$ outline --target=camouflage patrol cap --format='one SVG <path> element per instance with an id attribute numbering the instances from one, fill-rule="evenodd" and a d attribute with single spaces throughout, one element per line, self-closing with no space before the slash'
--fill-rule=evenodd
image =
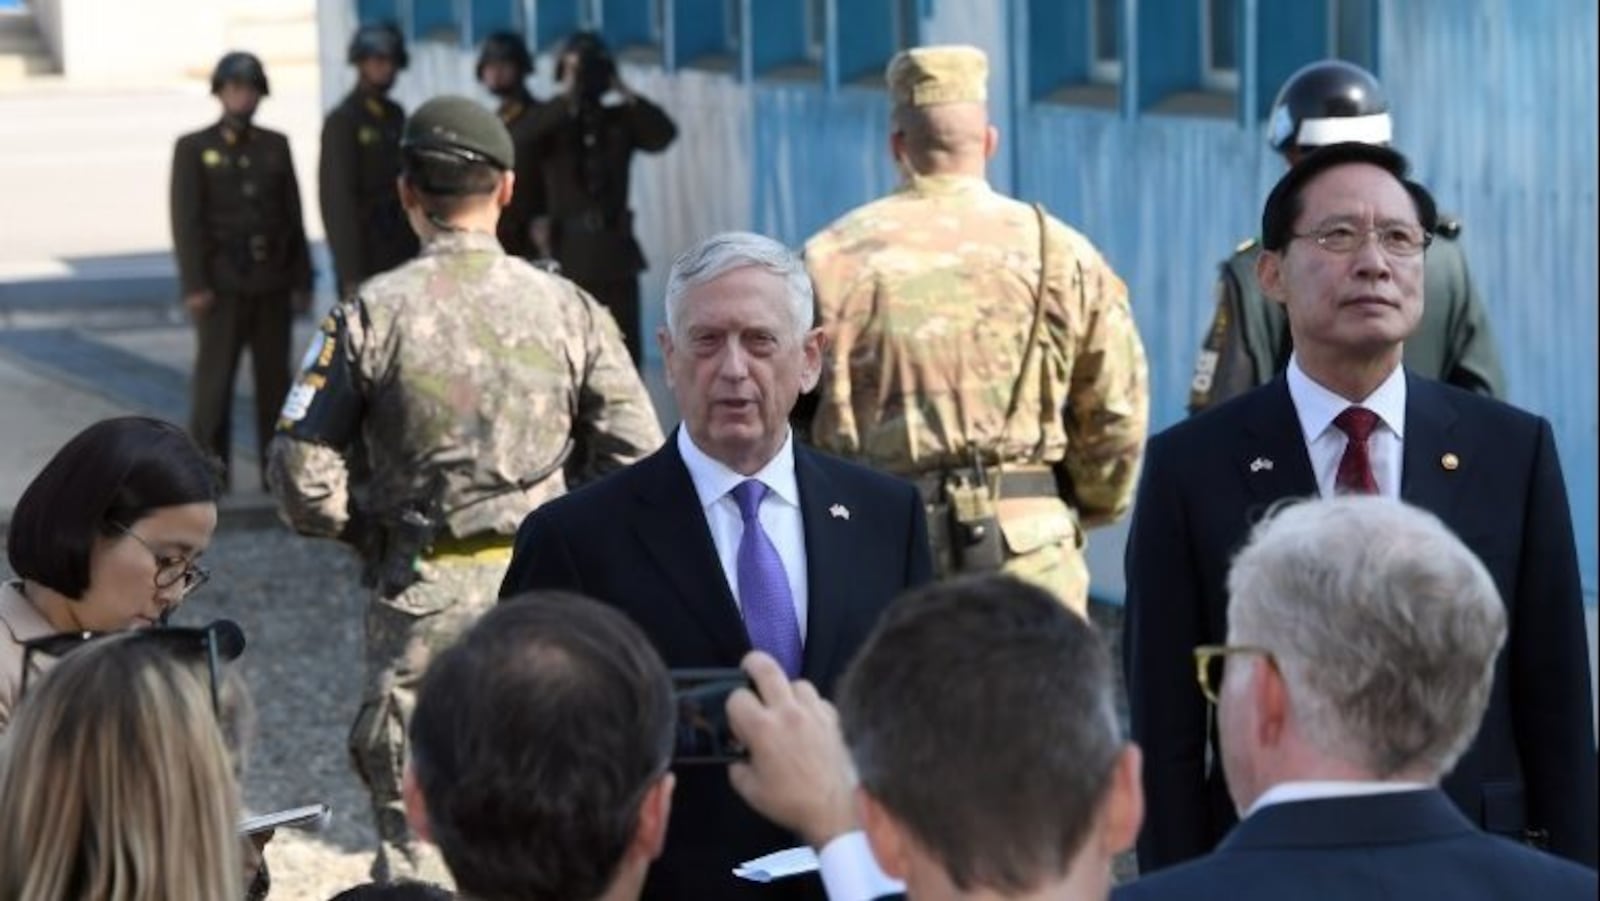
<path id="1" fill-rule="evenodd" d="M 895 55 L 886 69 L 886 82 L 894 106 L 922 107 L 938 104 L 968 102 L 982 103 L 986 101 L 987 58 L 983 51 L 970 45 L 942 45 L 906 49 Z"/>
<path id="2" fill-rule="evenodd" d="M 514 164 L 514 145 L 508 130 L 497 116 L 473 100 L 458 96 L 441 96 L 425 101 L 406 122 L 400 144 L 403 150 L 427 150 L 447 153 L 468 161 L 485 162 L 504 170 L 510 170 Z"/>

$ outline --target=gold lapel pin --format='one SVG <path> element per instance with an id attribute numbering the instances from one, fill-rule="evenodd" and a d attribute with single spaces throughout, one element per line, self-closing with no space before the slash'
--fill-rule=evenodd
<path id="1" fill-rule="evenodd" d="M 1440 462 L 1442 467 L 1447 471 L 1454 471 L 1458 469 L 1460 461 L 1457 455 L 1453 453 L 1445 453 L 1441 458 Z"/>

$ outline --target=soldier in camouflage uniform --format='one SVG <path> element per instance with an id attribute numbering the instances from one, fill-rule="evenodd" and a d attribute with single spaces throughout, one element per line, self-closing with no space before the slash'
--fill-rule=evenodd
<path id="1" fill-rule="evenodd" d="M 419 107 L 405 131 L 402 201 L 424 247 L 418 259 L 364 282 L 326 318 L 282 411 L 269 456 L 269 481 L 286 520 L 302 534 L 338 538 L 359 548 L 373 588 L 366 624 L 367 686 L 351 737 L 352 762 L 371 793 L 381 845 L 373 874 L 381 881 L 402 876 L 448 881 L 438 854 L 407 833 L 401 797 L 405 731 L 417 684 L 428 659 L 494 600 L 519 523 L 534 508 L 578 481 L 624 466 L 654 449 L 663 441 L 660 426 L 610 313 L 573 284 L 505 254 L 495 236 L 496 219 L 511 195 L 512 140 L 496 116 L 467 98 L 445 97 Z M 359 446 L 363 462 L 346 456 Z"/>
<path id="2" fill-rule="evenodd" d="M 1425 254 L 1423 319 L 1404 345 L 1404 364 L 1409 371 L 1494 397 L 1504 397 L 1504 378 L 1490 327 L 1458 242 L 1460 221 L 1441 215 L 1435 238 Z M 1292 348 L 1287 318 L 1281 305 L 1270 301 L 1260 292 L 1254 272 L 1262 249 L 1253 237 L 1237 246 L 1232 257 L 1222 263 L 1216 287 L 1216 310 L 1197 361 L 1187 408 L 1194 414 L 1267 382 L 1287 367 Z M 1336 59 L 1306 65 L 1287 80 L 1276 98 L 1269 123 L 1269 141 L 1290 166 L 1315 147 L 1346 141 L 1389 144 L 1392 130 L 1388 102 L 1376 77 L 1356 66 Z"/>
<path id="3" fill-rule="evenodd" d="M 998 140 L 985 111 L 987 60 L 975 47 L 911 48 L 892 59 L 886 74 L 894 104 L 893 149 L 907 179 L 896 193 L 854 210 L 809 240 L 804 250 L 829 346 L 811 436 L 820 447 L 918 481 L 928 506 L 930 535 L 941 574 L 999 567 L 1042 585 L 1079 613 L 1087 608 L 1088 574 L 1081 552 L 1085 528 L 1111 522 L 1129 506 L 1147 427 L 1147 369 L 1123 283 L 1087 239 L 1040 209 L 995 193 L 984 178 L 984 167 Z"/>

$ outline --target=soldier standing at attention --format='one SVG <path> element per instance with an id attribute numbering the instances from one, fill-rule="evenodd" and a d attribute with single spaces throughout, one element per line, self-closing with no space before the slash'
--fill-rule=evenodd
<path id="1" fill-rule="evenodd" d="M 551 258 L 546 213 L 545 187 L 539 165 L 537 149 L 528 128 L 532 112 L 541 106 L 524 82 L 534 72 L 534 62 L 521 36 L 511 32 L 497 32 L 485 37 L 475 71 L 479 82 L 499 99 L 497 114 L 512 135 L 516 157 L 514 170 L 515 180 L 511 202 L 503 212 L 499 221 L 498 234 L 506 253 L 530 260 L 547 260 Z"/>
<path id="2" fill-rule="evenodd" d="M 528 114 L 527 132 L 537 149 L 539 163 L 544 172 L 553 251 L 563 273 L 591 293 L 615 315 L 635 364 L 641 357 L 638 273 L 647 265 L 633 233 L 628 201 L 631 160 L 635 151 L 660 152 L 676 138 L 676 126 L 661 108 L 631 91 L 618 75 L 616 64 L 602 39 L 593 32 L 578 32 L 567 41 L 558 58 L 556 79 L 562 93 Z M 611 92 L 621 99 L 616 105 L 601 102 Z"/>
<path id="3" fill-rule="evenodd" d="M 519 523 L 539 504 L 565 492 L 569 482 L 617 469 L 654 450 L 663 439 L 652 405 L 608 312 L 574 285 L 505 254 L 495 236 L 496 219 L 512 195 L 513 142 L 500 120 L 477 103 L 462 97 L 439 97 L 420 106 L 404 133 L 401 201 L 423 245 L 419 258 L 361 284 L 331 311 L 281 414 L 269 455 L 270 482 L 285 519 L 302 534 L 340 539 L 357 547 L 366 564 L 366 581 L 373 589 L 366 620 L 367 683 L 350 741 L 353 764 L 371 793 L 380 845 L 372 875 L 381 881 L 408 876 L 447 882 L 442 860 L 407 831 L 400 791 L 406 726 L 416 687 L 430 656 L 494 601 Z"/>
<path id="4" fill-rule="evenodd" d="M 319 173 L 319 197 L 328 245 L 333 259 L 338 295 L 344 297 L 368 277 L 390 270 L 415 256 L 419 246 L 397 198 L 395 183 L 401 169 L 399 143 L 405 121 L 404 110 L 387 96 L 399 71 L 405 68 L 409 59 L 401 32 L 391 24 L 363 24 L 351 38 L 347 60 L 357 68 L 357 83 L 350 93 L 326 117 L 322 131 Z"/>
<path id="5" fill-rule="evenodd" d="M 231 52 L 221 58 L 212 75 L 211 90 L 224 108 L 220 122 L 179 139 L 175 148 L 171 179 L 170 216 L 183 302 L 196 327 L 197 351 L 191 395 L 190 432 L 197 443 L 220 459 L 228 485 L 231 454 L 231 405 L 240 352 L 249 347 L 253 369 L 258 449 L 263 454 L 288 387 L 292 313 L 309 309 L 312 274 L 298 186 L 286 135 L 252 125 L 259 100 L 270 92 L 260 59 L 249 53 Z"/>
<path id="6" fill-rule="evenodd" d="M 1087 607 L 1088 574 L 1081 552 L 1085 528 L 1111 522 L 1129 506 L 1147 425 L 1147 370 L 1124 284 L 1088 240 L 1041 209 L 997 194 L 985 179 L 985 166 L 999 140 L 986 112 L 987 57 L 973 46 L 943 46 L 905 50 L 891 60 L 886 74 L 894 112 L 890 147 L 906 178 L 897 192 L 850 212 L 808 241 L 804 253 L 816 290 L 820 323 L 829 339 L 811 439 L 820 447 L 917 481 L 926 503 L 936 566 L 942 573 L 1003 569 L 1039 584 L 1081 614 Z"/>
<path id="7" fill-rule="evenodd" d="M 1404 343 L 1404 365 L 1410 372 L 1493 397 L 1504 398 L 1504 376 L 1487 317 L 1471 278 L 1459 243 L 1460 221 L 1443 215 L 1425 257 L 1423 314 L 1418 328 Z M 1273 379 L 1286 368 L 1292 349 L 1288 320 L 1281 305 L 1266 300 L 1255 279 L 1256 263 L 1262 249 L 1254 237 L 1240 244 L 1222 265 L 1216 288 L 1216 309 L 1195 368 L 1188 407 L 1194 414 Z M 1348 141 L 1389 145 L 1392 131 L 1388 100 L 1378 79 L 1359 67 L 1341 60 L 1326 60 L 1306 65 L 1287 80 L 1275 100 L 1269 123 L 1269 142 L 1289 167 L 1318 146 Z"/>

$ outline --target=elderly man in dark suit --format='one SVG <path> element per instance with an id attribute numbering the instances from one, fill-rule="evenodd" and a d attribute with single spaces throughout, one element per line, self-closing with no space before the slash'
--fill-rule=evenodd
<path id="1" fill-rule="evenodd" d="M 660 344 L 683 424 L 661 450 L 636 464 L 543 507 L 522 524 L 501 597 L 536 588 L 572 589 L 616 606 L 642 626 L 670 667 L 736 666 L 750 649 L 763 650 L 779 661 L 790 678 L 804 677 L 825 695 L 893 596 L 932 577 L 924 511 L 914 485 L 810 450 L 794 441 L 787 418 L 800 392 L 814 387 L 820 374 L 821 336 L 814 328 L 811 285 L 800 260 L 780 243 L 749 233 L 724 233 L 708 239 L 680 256 L 670 272 Z M 722 768 L 690 767 L 680 769 L 675 825 L 646 888 L 645 898 L 822 897 L 816 879 L 762 888 L 737 882 L 730 870 L 742 860 L 798 843 L 794 836 L 764 822 L 733 793 Z"/>
<path id="2" fill-rule="evenodd" d="M 1304 157 L 1275 187 L 1264 208 L 1258 277 L 1265 294 L 1286 307 L 1295 349 L 1286 373 L 1275 381 L 1157 435 L 1149 444 L 1127 550 L 1125 661 L 1133 733 L 1146 754 L 1145 785 L 1150 814 L 1139 842 L 1139 864 L 1145 873 L 1208 852 L 1236 820 L 1204 700 L 1194 686 L 1191 650 L 1227 635 L 1225 571 L 1252 521 L 1278 499 L 1353 492 L 1403 499 L 1437 514 L 1487 566 L 1509 615 L 1509 639 L 1497 662 L 1486 714 L 1477 736 L 1442 785 L 1469 820 L 1490 832 L 1528 841 L 1592 866 L 1597 851 L 1595 750 L 1580 581 L 1566 492 L 1549 423 L 1508 405 L 1411 375 L 1401 365 L 1402 345 L 1421 317 L 1423 254 L 1437 215 L 1427 190 L 1406 179 L 1406 161 L 1391 148 L 1336 143 Z"/>
<path id="3" fill-rule="evenodd" d="M 1437 786 L 1472 739 L 1494 688 L 1495 658 L 1507 638 L 1507 611 L 1484 564 L 1437 517 L 1402 502 L 1382 497 L 1349 496 L 1291 505 L 1260 525 L 1230 570 L 1228 643 L 1195 649 L 1201 690 L 1217 705 L 1221 755 L 1231 795 L 1243 818 L 1215 853 L 1124 886 L 1113 895 L 1119 901 L 1272 901 L 1276 899 L 1433 898 L 1467 901 L 1518 898 L 1564 901 L 1592 900 L 1600 886 L 1594 871 L 1478 829 Z"/>

